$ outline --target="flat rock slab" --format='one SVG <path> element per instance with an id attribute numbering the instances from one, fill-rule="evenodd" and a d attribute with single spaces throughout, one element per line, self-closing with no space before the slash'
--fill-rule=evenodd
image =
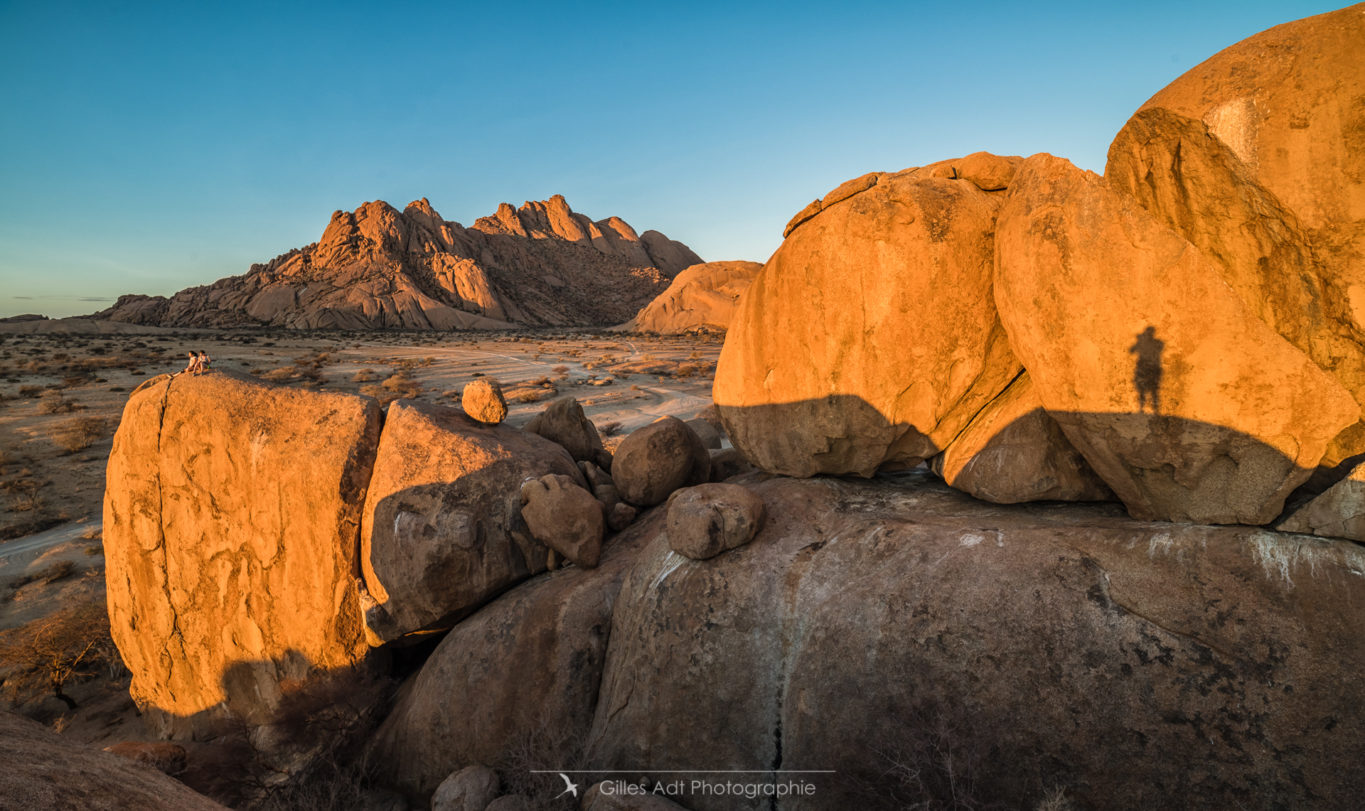
<path id="1" fill-rule="evenodd" d="M 663 769 L 833 769 L 837 775 L 813 775 L 815 795 L 780 799 L 776 809 L 855 808 L 951 801 L 890 777 L 892 764 L 921 770 L 927 784 L 948 790 L 941 753 L 954 752 L 957 786 L 1010 807 L 1031 808 L 1055 785 L 1082 807 L 1166 807 L 1174 796 L 1190 807 L 1233 807 L 1249 798 L 1266 807 L 1352 808 L 1364 787 L 1358 761 L 1365 748 L 1365 611 L 1365 548 L 1265 530 L 1139 522 L 1110 505 L 987 506 L 918 473 L 885 482 L 774 479 L 750 484 L 767 506 L 769 519 L 754 542 L 708 561 L 691 561 L 671 551 L 662 531 L 648 539 L 618 598 L 585 768 L 638 770 L 630 778 L 668 779 Z M 769 800 L 695 795 L 671 798 L 696 811 L 770 807 Z"/>

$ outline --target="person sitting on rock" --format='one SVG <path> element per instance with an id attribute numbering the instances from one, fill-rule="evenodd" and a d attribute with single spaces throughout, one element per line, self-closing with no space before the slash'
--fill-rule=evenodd
<path id="1" fill-rule="evenodd" d="M 198 366 L 195 374 L 201 374 L 209 371 L 211 359 L 206 352 L 200 352 L 198 355 Z"/>
<path id="2" fill-rule="evenodd" d="M 200 364 L 200 359 L 197 353 L 193 351 L 187 352 L 188 362 L 184 372 L 192 375 L 197 374 Z"/>

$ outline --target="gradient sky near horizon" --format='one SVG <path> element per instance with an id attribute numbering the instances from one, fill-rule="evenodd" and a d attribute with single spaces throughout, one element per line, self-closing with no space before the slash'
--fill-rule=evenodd
<path id="1" fill-rule="evenodd" d="M 444 217 L 468 225 L 498 206 L 564 194 L 573 208 L 595 219 L 619 215 L 639 231 L 654 228 L 688 244 L 706 260 L 768 258 L 791 214 L 846 179 L 986 150 L 1006 154 L 1050 152 L 1102 173 L 1108 143 L 1134 110 L 1164 85 L 1219 50 L 1270 26 L 1338 8 L 1335 4 L 1262 0 L 1104 4 L 1082 3 L 546 3 L 77 3 L 0 1 L 0 317 L 33 311 L 59 317 L 103 309 L 122 293 L 165 294 L 227 276 L 318 239 L 332 212 L 379 198 L 398 206 L 425 196 Z"/>

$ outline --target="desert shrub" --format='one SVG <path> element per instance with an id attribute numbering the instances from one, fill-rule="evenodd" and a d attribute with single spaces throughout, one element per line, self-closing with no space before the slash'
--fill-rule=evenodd
<path id="1" fill-rule="evenodd" d="M 17 393 L 19 397 L 32 398 L 36 398 L 42 393 L 43 389 L 42 387 L 34 385 L 24 385 L 19 388 Z"/>
<path id="2" fill-rule="evenodd" d="M 69 452 L 74 452 L 88 448 L 103 438 L 108 432 L 108 425 L 105 419 L 94 417 L 79 417 L 64 422 L 55 429 L 52 435 L 53 441 L 60 447 Z"/>
<path id="3" fill-rule="evenodd" d="M 70 413 L 78 409 L 78 405 L 71 401 L 65 400 L 61 392 L 57 390 L 48 390 L 41 396 L 38 407 L 39 413 L 48 414 Z"/>
<path id="4" fill-rule="evenodd" d="M 3 686 L 16 704 L 51 694 L 73 710 L 78 704 L 64 692 L 66 685 L 73 681 L 91 677 L 105 669 L 113 677 L 123 672 L 123 664 L 110 636 L 107 612 L 103 603 L 91 601 L 67 606 L 40 620 L 0 632 L 0 661 L 5 663 L 8 673 Z"/>
<path id="5" fill-rule="evenodd" d="M 40 493 L 45 483 L 30 476 L 25 476 L 15 479 L 4 482 L 4 489 L 11 497 L 10 512 L 37 512 L 42 510 L 45 505 Z"/>
<path id="6" fill-rule="evenodd" d="M 352 382 L 359 383 L 371 382 L 378 379 L 374 371 L 369 369 L 360 369 L 352 376 Z"/>

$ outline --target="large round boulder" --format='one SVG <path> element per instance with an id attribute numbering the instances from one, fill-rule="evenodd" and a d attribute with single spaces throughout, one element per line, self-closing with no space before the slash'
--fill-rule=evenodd
<path id="1" fill-rule="evenodd" d="M 1365 101 L 1365 12 L 1356 6 L 1270 28 L 1221 51 L 1175 80 L 1145 103 L 1119 132 L 1109 150 L 1105 176 L 1215 261 L 1224 278 L 1248 308 L 1337 379 L 1365 406 Z M 1333 466 L 1365 451 L 1365 422 L 1357 422 L 1334 442 L 1324 461 Z"/>
<path id="2" fill-rule="evenodd" d="M 749 460 L 766 471 L 798 476 L 820 473 L 870 475 L 882 467 L 910 467 L 940 452 L 977 411 L 1008 385 L 1020 369 L 999 322 L 992 293 L 995 219 L 1002 197 L 950 172 L 911 170 L 894 174 L 871 174 L 842 185 L 794 219 L 787 237 L 743 297 L 721 353 L 714 386 L 714 398 L 730 438 Z"/>
<path id="3" fill-rule="evenodd" d="M 1365 614 L 1348 608 L 1365 601 L 1365 552 L 1359 545 L 1246 528 L 1147 523 L 1127 518 L 1108 505 L 1034 505 L 1015 507 L 983 504 L 914 472 L 901 481 L 773 478 L 751 486 L 768 507 L 768 519 L 755 541 L 707 561 L 692 561 L 671 550 L 667 531 L 654 530 L 616 598 L 606 662 L 583 768 L 629 770 L 629 780 L 670 781 L 669 770 L 781 769 L 815 785 L 814 793 L 753 800 L 692 790 L 671 798 L 696 811 L 744 808 L 810 809 L 948 807 L 956 803 L 1032 809 L 1059 786 L 1077 807 L 1166 808 L 1175 796 L 1187 807 L 1220 808 L 1237 806 L 1351 808 L 1365 788 L 1358 763 L 1365 739 Z M 695 779 L 718 782 L 736 777 L 711 773 Z"/>
<path id="4" fill-rule="evenodd" d="M 1253 313 L 1225 282 L 1220 268 L 1191 243 L 1099 177 L 1049 155 L 1035 155 L 1021 165 L 998 223 L 995 297 L 1012 348 L 1024 364 L 1043 407 L 1135 517 L 1215 523 L 1265 524 L 1278 516 L 1289 493 L 1305 480 L 1339 432 L 1359 419 L 1360 409 L 1348 391 Z"/>

